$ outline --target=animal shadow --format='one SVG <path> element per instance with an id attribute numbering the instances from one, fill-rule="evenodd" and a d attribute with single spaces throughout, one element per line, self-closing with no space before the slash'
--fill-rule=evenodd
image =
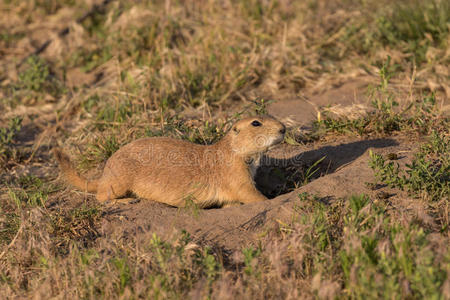
<path id="1" fill-rule="evenodd" d="M 352 162 L 366 152 L 370 148 L 383 148 L 398 145 L 397 141 L 390 139 L 373 139 L 353 142 L 334 146 L 326 146 L 318 149 L 306 151 L 292 157 L 280 159 L 263 156 L 260 167 L 258 169 L 255 178 L 256 187 L 267 197 L 270 199 L 293 190 L 322 176 L 333 173 L 341 167 Z"/>

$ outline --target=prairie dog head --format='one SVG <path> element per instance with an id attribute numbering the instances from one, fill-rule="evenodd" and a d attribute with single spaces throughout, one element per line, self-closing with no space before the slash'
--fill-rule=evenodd
<path id="1" fill-rule="evenodd" d="M 267 151 L 270 147 L 282 142 L 285 134 L 286 128 L 281 122 L 270 116 L 257 116 L 253 117 L 248 117 L 235 123 L 228 134 L 232 150 L 240 155 L 247 156 Z"/>

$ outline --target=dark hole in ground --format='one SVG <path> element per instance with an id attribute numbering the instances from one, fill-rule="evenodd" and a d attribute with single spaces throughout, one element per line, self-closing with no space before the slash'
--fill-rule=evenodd
<path id="1" fill-rule="evenodd" d="M 289 158 L 280 159 L 264 156 L 255 178 L 256 186 L 264 195 L 270 199 L 274 198 L 280 195 L 288 193 L 297 188 L 322 176 L 333 173 L 340 167 L 350 163 L 362 155 L 370 148 L 383 148 L 398 145 L 397 141 L 390 139 L 374 139 L 372 140 L 365 140 L 332 146 L 326 146 L 318 149 L 306 151 Z"/>

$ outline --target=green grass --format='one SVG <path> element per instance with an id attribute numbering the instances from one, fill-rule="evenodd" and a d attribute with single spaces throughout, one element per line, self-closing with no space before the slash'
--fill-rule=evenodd
<path id="1" fill-rule="evenodd" d="M 69 66 L 82 65 L 81 70 L 84 72 L 89 72 L 110 60 L 112 57 L 110 47 L 106 47 L 104 48 L 89 52 L 81 50 L 73 53 L 71 59 L 70 57 Z"/>
<path id="2" fill-rule="evenodd" d="M 118 142 L 116 135 L 113 134 L 108 136 L 100 138 L 94 142 L 87 145 L 87 149 L 83 154 L 78 160 L 80 168 L 84 169 L 88 169 L 102 162 L 104 162 L 122 146 L 126 143 Z"/>
<path id="3" fill-rule="evenodd" d="M 10 200 L 14 202 L 18 208 L 22 207 L 24 204 L 31 206 L 44 206 L 48 198 L 48 195 L 57 190 L 57 188 L 51 184 L 44 181 L 34 176 L 22 176 L 17 179 L 14 185 L 10 187 L 8 192 Z"/>
<path id="4" fill-rule="evenodd" d="M 312 202 L 314 209 L 313 213 L 305 214 L 304 207 L 299 209 L 299 219 L 302 224 L 313 226 L 310 234 L 304 236 L 303 242 L 311 246 L 311 255 L 305 271 L 326 274 L 336 273 L 342 281 L 342 296 L 357 298 L 367 297 L 371 298 L 422 297 L 428 298 L 441 297 L 440 289 L 445 279 L 449 252 L 445 254 L 447 258 L 440 264 L 436 262 L 437 257 L 432 250 L 432 243 L 426 230 L 415 224 L 404 225 L 389 216 L 384 203 L 373 203 L 370 198 L 364 195 L 351 197 L 344 202 L 338 201 L 329 206 L 323 204 L 303 193 L 302 202 Z"/>
<path id="5" fill-rule="evenodd" d="M 151 296 L 157 298 L 178 298 L 188 295 L 191 290 L 214 299 L 223 284 L 235 287 L 227 289 L 226 295 L 245 296 L 283 297 L 294 293 L 305 280 L 314 280 L 309 292 L 304 289 L 300 294 L 323 297 L 327 292 L 336 297 L 403 298 L 442 298 L 442 289 L 450 262 L 448 248 L 440 255 L 433 250 L 436 242 L 430 231 L 416 222 L 408 223 L 390 215 L 388 205 L 380 201 L 374 202 L 366 195 L 354 196 L 327 204 L 317 197 L 304 193 L 299 196 L 292 222 L 280 225 L 278 229 L 269 230 L 256 246 L 242 247 L 240 262 L 226 263 L 211 248 L 194 244 L 189 234 L 183 232 L 172 239 L 163 239 L 152 233 L 139 241 L 123 241 L 118 248 L 116 240 L 103 241 L 107 251 L 98 251 L 91 242 L 98 237 L 96 227 L 101 212 L 96 208 L 82 207 L 50 218 L 50 236 L 58 247 L 58 256 L 51 257 L 37 249 L 33 252 L 39 258 L 39 268 L 30 265 L 27 282 L 34 282 L 46 271 L 51 278 L 58 278 L 72 282 L 68 289 L 84 297 L 108 298 L 114 296 Z M 12 287 L 18 284 L 2 270 L 0 274 L 0 284 Z M 87 247 L 68 247 L 85 239 L 91 234 Z M 282 278 L 285 285 L 276 285 Z M 229 272 L 233 272 L 233 277 L 228 276 Z M 33 290 L 32 286 L 28 284 L 28 289 Z"/>
<path id="6" fill-rule="evenodd" d="M 447 83 L 448 48 L 450 16 L 448 1 L 290 1 L 234 0 L 229 3 L 172 1 L 114 1 L 90 14 L 79 25 L 73 22 L 91 10 L 90 1 L 29 0 L 26 5 L 16 0 L 6 0 L 0 15 L 4 19 L 0 41 L 0 53 L 3 72 L 0 76 L 0 105 L 5 114 L 0 120 L 0 287 L 5 298 L 67 297 L 96 299 L 133 298 L 175 299 L 186 298 L 212 299 L 355 298 L 447 299 L 450 264 L 448 232 L 449 162 L 448 117 L 439 111 Z M 46 152 L 56 141 L 73 153 L 81 153 L 76 160 L 82 170 L 98 167 L 122 146 L 140 137 L 167 136 L 206 145 L 221 139 L 232 123 L 245 114 L 266 114 L 271 100 L 296 99 L 362 77 L 372 80 L 379 73 L 379 83 L 369 88 L 370 111 L 356 118 L 333 114 L 332 108 L 321 113 L 311 132 L 291 127 L 284 142 L 295 146 L 332 140 L 381 137 L 427 139 L 407 165 L 396 163 L 401 154 L 381 155 L 371 152 L 370 162 L 379 183 L 396 190 L 397 195 L 390 199 L 360 195 L 331 200 L 305 193 L 299 194 L 290 223 L 273 218 L 279 226 L 268 226 L 245 246 L 230 250 L 183 232 L 169 236 L 158 236 L 146 228 L 105 233 L 103 224 L 117 215 L 108 209 L 91 204 L 91 197 L 61 190 L 47 176 L 17 175 L 38 172 L 53 172 L 53 160 Z M 287 192 L 309 182 L 318 175 L 321 159 L 300 170 L 273 169 L 272 175 L 287 185 L 274 192 Z M 18 139 L 23 120 L 42 131 L 43 140 L 32 140 L 34 159 L 25 164 L 26 151 Z M 37 56 L 28 55 L 48 39 L 53 40 L 48 48 Z M 190 202 L 186 210 L 198 220 L 204 214 Z M 70 24 L 67 35 L 57 37 L 57 32 Z M 127 215 L 118 213 L 117 225 Z M 404 199 L 401 190 L 406 191 L 411 199 Z M 420 206 L 420 213 L 413 211 L 416 205 Z"/>
<path id="7" fill-rule="evenodd" d="M 329 112 L 324 112 L 323 117 L 315 122 L 313 131 L 308 135 L 316 140 L 328 134 L 335 134 L 354 135 L 362 137 L 373 136 L 389 136 L 400 132 L 405 133 L 430 134 L 433 129 L 448 126 L 450 119 L 440 112 L 434 92 L 428 95 L 400 105 L 398 98 L 389 88 L 390 80 L 392 76 L 390 57 L 387 60 L 379 70 L 380 83 L 374 87 L 369 87 L 369 96 L 371 101 L 372 109 L 364 115 L 356 118 L 350 118 L 346 116 L 336 117 Z"/>
<path id="8" fill-rule="evenodd" d="M 370 167 L 374 170 L 377 177 L 382 183 L 405 190 L 410 194 L 416 197 L 422 197 L 431 201 L 437 201 L 450 198 L 450 161 L 449 157 L 450 149 L 450 144 L 448 132 L 433 132 L 429 138 L 429 142 L 425 143 L 414 157 L 411 163 L 407 164 L 403 167 L 393 161 L 388 161 L 381 155 L 370 152 Z"/>
<path id="9" fill-rule="evenodd" d="M 450 4 L 446 1 L 437 1 L 400 1 L 393 6 L 386 14 L 378 17 L 376 21 L 377 27 L 377 37 L 385 46 L 398 47 L 406 53 L 411 53 L 410 59 L 419 64 L 427 61 L 426 53 L 429 47 L 438 47 L 443 48 L 448 47 L 447 42 L 449 31 L 448 23 L 450 22 Z"/>
<path id="10" fill-rule="evenodd" d="M 371 204 L 366 196 L 350 198 L 351 215 L 344 217 L 344 238 L 349 241 L 339 252 L 341 266 L 344 274 L 344 283 L 347 288 L 348 296 L 358 298 L 363 297 L 376 298 L 380 297 L 385 298 L 410 297 L 439 298 L 441 294 L 440 289 L 445 279 L 446 267 L 449 262 L 446 258 L 442 264 L 436 263 L 436 256 L 431 249 L 432 245 L 425 230 L 414 224 L 405 225 L 397 224 L 390 219 L 382 206 Z"/>
<path id="11" fill-rule="evenodd" d="M 14 146 L 14 141 L 17 135 L 21 128 L 22 119 L 19 117 L 14 117 L 9 120 L 8 127 L 4 128 L 0 128 L 0 166 L 3 166 L 7 164 L 9 160 L 17 156 L 17 152 Z"/>
<path id="12" fill-rule="evenodd" d="M 427 53 L 429 49 L 445 49 L 448 45 L 448 38 L 449 32 L 448 25 L 450 21 L 450 7 L 447 1 L 434 0 L 424 1 L 405 1 L 401 0 L 394 3 L 380 2 L 378 7 L 373 1 L 362 2 L 361 10 L 365 18 L 357 17 L 336 27 L 334 34 L 339 37 L 331 45 L 326 43 L 321 51 L 326 55 L 335 59 L 344 59 L 346 55 L 356 52 L 371 58 L 376 57 L 376 53 L 380 48 L 395 49 L 403 53 L 405 62 L 412 62 L 418 65 L 422 65 L 440 58 L 431 53 Z M 399 65 L 403 70 L 405 64 Z"/>
<path id="13" fill-rule="evenodd" d="M 18 75 L 17 81 L 9 85 L 5 88 L 7 96 L 5 99 L 8 106 L 13 108 L 20 104 L 25 105 L 34 105 L 38 103 L 61 96 L 67 92 L 62 80 L 57 78 L 53 73 L 52 75 L 48 62 L 37 56 L 31 55 L 25 62 Z"/>
<path id="14" fill-rule="evenodd" d="M 38 57 L 32 56 L 27 61 L 28 67 L 24 71 L 19 74 L 19 87 L 22 88 L 38 92 L 45 90 L 45 85 L 50 75 L 48 66 L 43 60 Z"/>

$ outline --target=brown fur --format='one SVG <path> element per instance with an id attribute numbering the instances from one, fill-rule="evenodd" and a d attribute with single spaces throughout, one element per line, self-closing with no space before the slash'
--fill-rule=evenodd
<path id="1" fill-rule="evenodd" d="M 234 124 L 225 137 L 215 144 L 211 145 L 199 145 L 180 140 L 165 137 L 147 138 L 138 139 L 121 148 L 109 158 L 103 171 L 103 175 L 98 180 L 87 180 L 78 174 L 70 162 L 69 158 L 58 149 L 53 150 L 66 180 L 83 191 L 96 192 L 96 197 L 101 202 L 120 198 L 131 192 L 139 197 L 153 200 L 182 208 L 190 200 L 203 207 L 236 203 L 246 203 L 262 201 L 267 199 L 255 188 L 252 176 L 262 153 L 283 140 L 285 130 L 285 126 L 274 118 L 267 116 L 246 118 Z M 251 125 L 255 121 L 261 122 L 261 126 Z"/>

